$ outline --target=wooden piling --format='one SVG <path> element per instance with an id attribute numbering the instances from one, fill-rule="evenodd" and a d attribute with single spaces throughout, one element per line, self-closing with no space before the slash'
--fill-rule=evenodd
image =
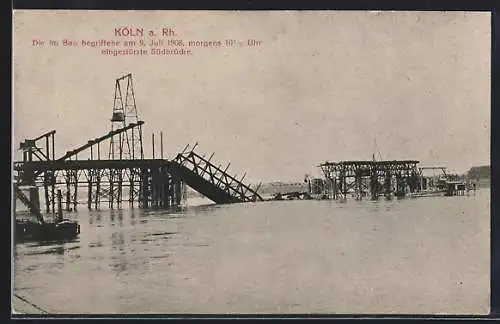
<path id="1" fill-rule="evenodd" d="M 45 202 L 46 212 L 49 213 L 50 211 L 50 207 L 49 188 L 49 177 L 47 172 L 44 172 L 44 192 Z"/>
<path id="2" fill-rule="evenodd" d="M 93 172 L 90 170 L 88 170 L 88 198 L 87 205 L 89 210 L 91 210 L 92 198 L 92 182 Z"/>
<path id="3" fill-rule="evenodd" d="M 134 183 L 135 169 L 131 168 L 132 169 L 129 169 L 130 178 L 129 179 L 130 183 L 129 194 L 129 204 L 132 208 L 133 207 L 134 199 Z"/>
<path id="4" fill-rule="evenodd" d="M 51 176 L 51 198 L 52 211 L 54 214 L 55 210 L 55 206 L 56 202 L 55 195 L 56 197 L 55 190 L 55 180 L 54 178 L 53 180 Z M 54 176 L 55 178 L 55 175 Z"/>
<path id="5" fill-rule="evenodd" d="M 57 213 L 57 220 L 58 222 L 62 221 L 63 217 L 62 204 L 62 193 L 60 189 L 58 189 L 57 192 L 57 204 L 58 208 Z"/>
<path id="6" fill-rule="evenodd" d="M 99 206 L 100 188 L 101 172 L 100 170 L 96 170 L 96 185 L 95 202 L 94 200 L 95 205 L 95 209 L 97 210 Z"/>
<path id="7" fill-rule="evenodd" d="M 154 132 L 152 135 L 152 158 L 155 159 L 155 147 Z"/>
<path id="8" fill-rule="evenodd" d="M 122 191 L 123 179 L 123 175 L 122 170 L 117 170 L 118 181 L 117 188 L 117 192 L 116 203 L 118 208 L 120 208 L 122 203 Z"/>
<path id="9" fill-rule="evenodd" d="M 78 197 L 78 175 L 77 171 L 73 171 L 74 185 L 74 189 L 73 206 L 73 210 L 76 211 L 77 211 Z"/>
<path id="10" fill-rule="evenodd" d="M 109 206 L 112 210 L 114 207 L 114 170 L 112 169 L 110 170 L 109 171 Z"/>
<path id="11" fill-rule="evenodd" d="M 163 133 L 161 130 L 160 135 L 160 148 L 161 156 L 160 154 L 162 161 L 163 159 Z"/>

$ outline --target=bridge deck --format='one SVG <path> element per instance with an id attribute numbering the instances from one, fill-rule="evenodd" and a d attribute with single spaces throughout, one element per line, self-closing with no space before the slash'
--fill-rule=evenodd
<path id="1" fill-rule="evenodd" d="M 129 160 L 58 160 L 23 162 L 14 162 L 14 170 L 19 171 L 25 170 L 40 171 L 75 170 L 98 169 L 119 169 L 142 168 L 149 168 L 166 166 L 170 166 L 172 162 L 164 159 L 131 159 Z"/>
<path id="2" fill-rule="evenodd" d="M 216 203 L 230 203 L 259 200 L 263 200 L 256 192 L 233 177 L 203 159 L 210 167 L 205 176 L 213 181 L 206 180 L 202 174 L 198 174 L 198 169 L 191 170 L 177 160 L 153 159 L 106 160 L 67 160 L 59 159 L 57 160 L 18 162 L 14 162 L 14 170 L 30 174 L 57 171 L 101 170 L 105 170 L 150 169 L 166 168 L 168 173 L 177 175 L 187 184 Z M 190 156 L 195 154 L 191 151 Z"/>

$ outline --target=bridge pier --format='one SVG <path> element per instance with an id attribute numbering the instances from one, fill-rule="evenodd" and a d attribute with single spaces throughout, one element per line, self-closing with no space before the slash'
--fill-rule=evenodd
<path id="1" fill-rule="evenodd" d="M 162 179 L 161 183 L 162 203 L 161 207 L 167 208 L 170 207 L 170 203 L 169 198 L 170 195 L 168 185 L 170 176 L 166 168 L 161 168 L 161 177 Z"/>
<path id="2" fill-rule="evenodd" d="M 392 176 L 390 171 L 389 171 L 385 173 L 384 186 L 384 193 L 386 198 L 389 199 L 391 198 L 392 188 Z"/>
<path id="3" fill-rule="evenodd" d="M 72 169 L 71 173 L 73 177 L 74 190 L 73 197 L 73 211 L 77 211 L 78 199 L 78 172 L 73 170 Z"/>
<path id="4" fill-rule="evenodd" d="M 401 173 L 398 173 L 396 176 L 396 194 L 398 198 L 402 198 L 405 197 L 405 183 L 404 178 L 403 178 Z"/>
<path id="5" fill-rule="evenodd" d="M 98 209 L 100 202 L 100 188 L 101 174 L 101 170 L 97 170 L 95 171 L 96 179 L 96 189 L 95 193 L 94 206 L 96 210 Z"/>
<path id="6" fill-rule="evenodd" d="M 122 194 L 123 176 L 123 171 L 121 170 L 116 170 L 117 176 L 118 177 L 117 182 L 117 189 L 116 200 L 117 208 L 121 208 L 122 202 Z"/>
<path id="7" fill-rule="evenodd" d="M 151 195 L 151 206 L 154 207 L 159 207 L 159 193 L 159 179 L 158 168 L 153 168 L 155 169 L 151 169 L 151 173 L 150 184 L 152 194 Z"/>
<path id="8" fill-rule="evenodd" d="M 70 211 L 70 202 L 71 198 L 70 193 L 71 188 L 70 183 L 70 177 L 69 172 L 65 172 L 66 188 L 66 192 L 65 207 L 65 211 Z"/>
<path id="9" fill-rule="evenodd" d="M 120 208 L 123 201 L 128 200 L 131 207 L 137 201 L 140 208 L 156 207 L 160 208 L 178 206 L 183 202 L 184 182 L 217 203 L 249 202 L 263 199 L 254 190 L 242 182 L 243 178 L 237 179 L 226 172 L 227 168 L 223 170 L 193 152 L 188 152 L 184 159 L 192 159 L 191 167 L 186 167 L 180 159 L 172 161 L 155 159 L 89 160 L 78 160 L 62 159 L 45 161 L 15 162 L 14 170 L 18 172 L 20 181 L 29 182 L 44 186 L 47 198 L 44 206 L 49 210 L 51 201 L 53 211 L 57 200 L 55 189 L 64 186 L 63 193 L 66 210 L 77 210 L 79 202 L 78 197 L 79 190 L 87 190 L 87 195 L 82 203 L 86 203 L 88 209 L 99 209 L 102 203 L 107 203 L 108 208 Z M 123 197 L 124 187 L 129 186 L 129 197 Z M 74 156 L 74 152 L 69 152 L 64 156 Z"/>
<path id="10" fill-rule="evenodd" d="M 114 186 L 115 182 L 114 175 L 114 171 L 115 170 L 111 169 L 109 171 L 109 189 L 108 194 L 109 200 L 108 204 L 110 209 L 114 209 L 114 193 L 115 189 Z"/>
<path id="11" fill-rule="evenodd" d="M 140 191 L 140 207 L 143 208 L 148 208 L 148 170 L 143 168 L 140 171 L 141 186 Z"/>
<path id="12" fill-rule="evenodd" d="M 357 173 L 355 177 L 355 187 L 356 199 L 358 200 L 362 200 L 362 179 L 359 173 Z"/>
<path id="13" fill-rule="evenodd" d="M 371 200 L 377 200 L 383 193 L 387 198 L 391 198 L 393 193 L 398 197 L 402 197 L 406 196 L 406 186 L 409 185 L 411 191 L 419 190 L 415 184 L 417 180 L 413 180 L 414 174 L 417 174 L 417 164 L 420 162 L 413 160 L 403 160 L 395 161 L 354 161 L 326 162 L 320 165 L 325 177 L 327 183 L 331 182 L 337 184 L 338 180 L 338 186 L 333 186 L 329 189 L 335 199 L 338 194 L 345 199 L 348 193 L 353 193 L 358 200 L 363 194 L 363 182 L 365 187 L 370 186 Z M 396 187 L 397 188 L 393 189 L 393 180 Z"/>
<path id="14" fill-rule="evenodd" d="M 88 191 L 88 195 L 87 206 L 90 211 L 92 207 L 92 187 L 93 175 L 93 171 L 89 169 L 87 169 L 88 181 L 88 185 L 87 189 Z"/>
<path id="15" fill-rule="evenodd" d="M 135 192 L 134 188 L 135 184 L 134 180 L 135 180 L 136 173 L 135 169 L 131 168 L 127 171 L 129 171 L 129 204 L 132 208 L 134 202 Z"/>
<path id="16" fill-rule="evenodd" d="M 47 172 L 45 172 L 44 175 L 44 192 L 45 202 L 46 212 L 49 213 L 50 211 L 50 206 L 49 187 L 49 180 Z"/>
<path id="17" fill-rule="evenodd" d="M 378 200 L 378 177 L 376 171 L 370 176 L 370 186 L 371 196 L 371 200 Z"/>

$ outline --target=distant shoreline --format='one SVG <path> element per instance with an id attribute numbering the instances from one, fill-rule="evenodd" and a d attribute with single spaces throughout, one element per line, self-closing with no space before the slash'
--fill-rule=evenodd
<path id="1" fill-rule="evenodd" d="M 480 188 L 491 188 L 491 179 L 489 178 L 482 178 L 478 179 L 470 179 Z"/>

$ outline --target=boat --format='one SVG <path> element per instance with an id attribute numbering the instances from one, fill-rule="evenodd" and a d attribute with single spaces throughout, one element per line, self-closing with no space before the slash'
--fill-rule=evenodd
<path id="1" fill-rule="evenodd" d="M 76 238 L 80 233 L 80 226 L 78 222 L 63 218 L 61 204 L 60 202 L 61 198 L 60 190 L 58 193 L 58 211 L 53 221 L 47 222 L 40 211 L 38 201 L 38 191 L 36 187 L 32 186 L 22 189 L 28 189 L 30 197 L 26 196 L 20 187 L 15 186 L 15 198 L 19 200 L 29 209 L 25 212 L 16 213 L 16 209 L 13 210 L 16 217 L 15 222 L 15 228 L 14 237 L 17 242 L 32 241 L 49 241 L 70 240 Z"/>
<path id="2" fill-rule="evenodd" d="M 16 221 L 15 236 L 16 241 L 49 241 L 70 240 L 76 238 L 80 233 L 80 227 L 78 223 L 70 220 L 65 219 L 61 221 L 52 223 L 44 223 L 42 224 L 29 221 Z"/>

